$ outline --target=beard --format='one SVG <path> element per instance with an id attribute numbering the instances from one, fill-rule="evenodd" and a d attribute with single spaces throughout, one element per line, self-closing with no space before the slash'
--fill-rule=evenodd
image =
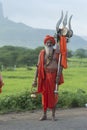
<path id="1" fill-rule="evenodd" d="M 45 46 L 45 51 L 47 56 L 52 56 L 53 52 L 53 46 Z"/>

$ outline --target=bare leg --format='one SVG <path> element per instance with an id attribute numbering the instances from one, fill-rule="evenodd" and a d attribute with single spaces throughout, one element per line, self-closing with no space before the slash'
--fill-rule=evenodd
<path id="1" fill-rule="evenodd" d="M 43 115 L 40 119 L 40 121 L 47 120 L 47 111 L 44 111 Z"/>
<path id="2" fill-rule="evenodd" d="M 55 106 L 52 110 L 52 120 L 55 121 L 55 111 L 56 107 Z"/>

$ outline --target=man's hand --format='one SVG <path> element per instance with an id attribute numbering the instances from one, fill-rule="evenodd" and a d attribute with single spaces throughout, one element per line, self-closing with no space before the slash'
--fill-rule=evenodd
<path id="1" fill-rule="evenodd" d="M 58 85 L 59 81 L 59 76 L 57 76 L 56 78 L 56 82 Z"/>
<path id="2" fill-rule="evenodd" d="M 34 80 L 33 85 L 32 83 L 32 87 L 37 87 L 37 80 Z"/>

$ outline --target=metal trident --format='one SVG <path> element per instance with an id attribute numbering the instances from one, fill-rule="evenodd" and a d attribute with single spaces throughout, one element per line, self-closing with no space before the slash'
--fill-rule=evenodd
<path id="1" fill-rule="evenodd" d="M 67 23 L 67 19 L 68 13 L 67 11 L 63 20 L 63 10 L 61 13 L 61 16 L 59 20 L 56 25 L 56 30 L 57 34 L 53 36 L 57 39 L 57 43 L 59 42 L 61 41 L 59 41 L 60 37 L 59 39 L 60 36 L 65 36 L 67 39 L 67 43 L 69 39 L 71 36 L 72 38 L 73 32 L 71 28 L 71 23 L 72 15 L 70 16 L 68 24 L 68 28 L 66 27 Z M 62 54 L 60 52 L 59 55 L 58 68 L 57 67 L 58 71 L 57 69 L 56 83 L 54 93 L 57 94 L 58 94 L 58 89 L 60 76 L 62 72 L 63 68 L 61 65 Z M 62 29 L 61 27 L 60 29 L 59 27 L 62 21 L 63 25 Z M 58 43 L 57 45 L 56 48 L 58 45 Z"/>
<path id="2" fill-rule="evenodd" d="M 70 16 L 68 24 L 68 28 L 66 27 L 67 23 L 68 12 L 67 11 L 63 20 L 63 10 L 61 13 L 61 16 L 56 25 L 56 29 L 57 33 L 60 33 L 60 35 L 64 35 L 69 38 L 72 37 L 73 33 L 71 26 L 71 23 L 72 15 Z M 63 27 L 61 28 L 59 28 L 59 27 L 61 23 L 63 23 Z M 64 32 L 64 31 L 66 31 L 65 35 Z"/>

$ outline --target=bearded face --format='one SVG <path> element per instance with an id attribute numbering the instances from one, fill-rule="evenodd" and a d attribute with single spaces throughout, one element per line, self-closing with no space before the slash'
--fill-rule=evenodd
<path id="1" fill-rule="evenodd" d="M 53 45 L 51 41 L 49 40 L 48 40 L 45 45 L 45 51 L 47 56 L 52 56 L 53 52 Z"/>

